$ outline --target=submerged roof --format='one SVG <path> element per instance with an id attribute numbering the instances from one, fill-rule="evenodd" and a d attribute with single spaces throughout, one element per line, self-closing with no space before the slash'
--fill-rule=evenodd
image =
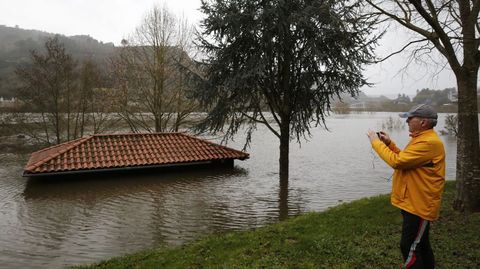
<path id="1" fill-rule="evenodd" d="M 93 135 L 60 144 L 32 153 L 24 171 L 24 176 L 33 176 L 47 173 L 76 172 L 92 171 L 96 170 L 138 167 L 147 167 L 174 164 L 179 164 L 231 159 L 238 159 L 243 160 L 249 158 L 249 154 L 181 133 L 150 133 L 142 134 L 135 133 L 131 134 L 115 134 Z"/>

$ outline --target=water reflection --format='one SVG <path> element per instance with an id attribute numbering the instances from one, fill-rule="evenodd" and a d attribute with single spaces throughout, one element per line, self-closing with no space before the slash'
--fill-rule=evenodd
<path id="1" fill-rule="evenodd" d="M 17 211 L 17 218 L 25 229 L 25 234 L 20 234 L 21 239 L 28 240 L 29 249 L 34 248 L 36 253 L 61 255 L 63 259 L 59 260 L 52 256 L 48 259 L 39 257 L 34 266 L 45 267 L 65 266 L 61 262 L 67 260 L 70 265 L 91 261 L 93 257 L 109 257 L 114 251 L 120 254 L 160 245 L 176 245 L 210 232 L 243 227 L 250 221 L 237 216 L 249 210 L 244 204 L 231 204 L 228 198 L 234 190 L 224 187 L 233 185 L 224 181 L 241 181 L 247 179 L 248 171 L 242 168 L 205 168 L 186 171 L 157 171 L 141 173 L 113 174 L 96 176 L 88 175 L 48 178 L 32 178 L 27 181 L 23 194 L 25 201 Z M 40 241 L 30 241 L 40 237 Z M 51 259 L 58 263 L 51 263 Z M 27 263 L 29 268 L 33 264 Z"/>
<path id="2" fill-rule="evenodd" d="M 114 197 L 124 197 L 156 193 L 157 196 L 162 196 L 162 193 L 168 193 L 173 188 L 178 191 L 184 188 L 201 188 L 201 184 L 206 184 L 213 180 L 220 180 L 224 178 L 246 176 L 248 172 L 244 169 L 239 167 L 230 168 L 222 167 L 183 167 L 180 169 L 156 169 L 153 171 L 146 171 L 138 170 L 134 172 L 130 171 L 104 174 L 82 174 L 74 175 L 37 177 L 29 178 L 25 187 L 23 194 L 26 200 L 70 200 L 94 205 L 95 204 Z"/>
<path id="3" fill-rule="evenodd" d="M 312 137 L 300 147 L 292 143 L 290 154 L 290 180 L 285 184 L 280 184 L 278 173 L 278 139 L 265 128 L 260 127 L 254 135 L 249 152 L 252 158 L 243 162 L 236 162 L 234 169 L 205 169 L 166 171 L 135 172 L 126 174 L 83 175 L 52 178 L 22 178 L 21 174 L 29 154 L 0 151 L 0 268 L 59 268 L 79 264 L 87 264 L 107 258 L 154 247 L 179 245 L 212 233 L 253 228 L 257 227 L 308 211 L 320 211 L 344 201 L 389 192 L 391 182 L 386 180 L 393 172 L 379 158 L 375 158 L 365 134 L 368 128 L 380 129 L 383 121 L 395 113 L 364 113 L 330 117 L 327 122 L 330 132 L 317 128 L 312 130 Z M 447 153 L 447 178 L 453 179 L 455 171 L 456 143 L 454 137 L 442 136 Z M 408 142 L 408 131 L 404 129 L 388 131 L 401 148 Z M 241 132 L 229 146 L 242 149 L 244 140 Z M 442 129 L 442 117 L 438 129 Z"/>

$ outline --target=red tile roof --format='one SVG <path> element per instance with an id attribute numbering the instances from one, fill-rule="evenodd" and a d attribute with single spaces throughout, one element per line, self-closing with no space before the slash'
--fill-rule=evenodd
<path id="1" fill-rule="evenodd" d="M 93 135 L 57 145 L 32 153 L 30 158 L 25 168 L 24 175 L 28 176 L 47 173 L 70 172 L 74 171 L 78 172 L 105 169 L 164 165 L 200 162 L 229 159 L 238 159 L 243 160 L 249 158 L 249 154 L 181 133 L 154 133 L 136 134 L 123 134 Z"/>

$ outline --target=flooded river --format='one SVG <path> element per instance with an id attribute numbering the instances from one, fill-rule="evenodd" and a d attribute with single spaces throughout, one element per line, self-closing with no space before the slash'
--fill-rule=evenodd
<path id="1" fill-rule="evenodd" d="M 311 211 L 321 211 L 340 203 L 374 195 L 388 193 L 391 185 L 390 177 L 392 172 L 372 151 L 365 132 L 370 128 L 380 130 L 389 117 L 397 120 L 397 113 L 363 113 L 346 115 L 333 115 L 326 120 L 329 131 L 319 128 L 312 130 L 312 137 L 298 145 L 292 142 L 290 160 L 290 184 L 280 189 L 278 177 L 278 140 L 265 128 L 259 128 L 248 151 L 252 157 L 245 161 L 235 161 L 234 169 L 184 169 L 180 171 L 163 171 L 117 175 L 94 176 L 90 175 L 49 180 L 23 178 L 21 174 L 29 156 L 25 153 L 0 152 L 0 268 L 60 268 L 73 265 L 87 264 L 111 257 L 155 247 L 179 245 L 212 233 L 254 228 L 291 216 Z M 447 153 L 447 179 L 454 179 L 456 139 L 446 134 L 443 138 Z M 388 131 L 401 148 L 408 142 L 408 127 Z M 243 135 L 239 134 L 228 146 L 241 149 L 243 145 Z M 445 114 L 440 116 L 438 130 L 443 130 Z"/>

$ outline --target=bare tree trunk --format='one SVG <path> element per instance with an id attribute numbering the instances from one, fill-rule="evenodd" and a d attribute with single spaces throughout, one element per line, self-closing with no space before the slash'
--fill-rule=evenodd
<path id="1" fill-rule="evenodd" d="M 181 112 L 177 112 L 175 117 L 175 121 L 174 125 L 172 129 L 175 131 L 173 132 L 178 132 L 181 124 L 183 120 L 183 116 Z M 179 108 L 179 106 L 176 107 Z"/>
<path id="2" fill-rule="evenodd" d="M 457 75 L 458 97 L 458 126 L 457 149 L 457 167 L 456 171 L 457 187 L 456 198 L 454 202 L 454 209 L 461 211 L 480 211 L 480 150 L 478 136 L 479 131 L 478 126 L 477 103 L 477 74 L 474 69 L 473 72 L 463 72 L 462 76 Z"/>
<path id="3" fill-rule="evenodd" d="M 280 136 L 280 149 L 279 166 L 279 170 L 280 184 L 288 184 L 289 174 L 289 156 L 290 128 L 290 124 L 287 120 L 287 122 L 282 122 L 282 126 L 280 126 L 281 131 Z"/>
<path id="4" fill-rule="evenodd" d="M 79 121 L 80 113 L 77 112 L 74 117 L 74 127 L 73 134 L 75 138 L 79 137 L 76 135 L 78 135 L 80 126 L 79 125 Z"/>
<path id="5" fill-rule="evenodd" d="M 152 111 L 153 115 L 154 115 L 155 127 L 155 132 L 162 132 L 162 122 L 161 101 L 161 96 L 160 92 L 163 85 L 158 85 L 158 83 L 157 81 L 155 86 L 154 89 L 153 99 L 154 97 L 153 103 L 154 101 L 154 111 Z"/>
<path id="6" fill-rule="evenodd" d="M 54 93 L 54 99 L 55 97 L 54 103 L 55 105 L 53 114 L 54 116 L 55 132 L 57 141 L 55 142 L 58 144 L 62 143 L 61 142 L 60 119 L 59 102 L 59 98 L 56 93 L 55 95 Z"/>
<path id="7" fill-rule="evenodd" d="M 85 119 L 86 109 L 84 109 L 82 108 L 81 116 L 80 127 L 80 137 L 83 137 L 84 135 L 85 123 Z M 83 99 L 82 102 L 84 102 Z M 94 113 L 93 111 L 92 113 Z"/>
<path id="8" fill-rule="evenodd" d="M 71 119 L 71 90 L 69 85 L 69 82 L 67 82 L 66 89 L 66 94 L 67 96 L 66 101 L 66 105 L 67 123 L 66 121 L 67 127 L 67 141 L 70 141 L 71 139 L 71 125 L 70 127 L 71 121 L 70 123 Z"/>
<path id="9" fill-rule="evenodd" d="M 454 202 L 454 208 L 461 211 L 474 212 L 480 211 L 480 155 L 478 119 L 477 92 L 477 88 L 478 70 L 480 63 L 478 56 L 478 40 L 475 35 L 478 18 L 472 20 L 471 15 L 478 14 L 478 10 L 471 14 L 470 6 L 467 1 L 459 2 L 460 10 L 461 14 L 463 39 L 463 55 L 464 63 L 460 70 L 454 70 L 457 79 L 458 95 L 458 126 L 457 149 L 457 169 L 456 173 L 457 181 L 457 191 L 456 198 Z"/>
<path id="10" fill-rule="evenodd" d="M 48 124 L 45 118 L 45 113 L 42 111 L 41 110 L 42 122 L 43 123 L 42 126 L 43 126 L 46 138 L 46 141 L 49 145 L 50 143 L 50 141 L 48 128 Z"/>

